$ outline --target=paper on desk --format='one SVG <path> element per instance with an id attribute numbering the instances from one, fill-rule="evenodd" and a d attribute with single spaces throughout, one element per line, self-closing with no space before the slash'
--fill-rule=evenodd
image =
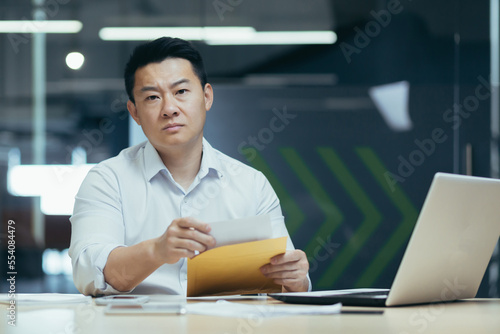
<path id="1" fill-rule="evenodd" d="M 16 302 L 20 305 L 46 305 L 84 303 L 89 303 L 93 300 L 90 296 L 86 296 L 79 294 L 70 294 L 48 293 L 35 293 L 31 294 L 21 293 L 16 293 L 14 298 Z M 9 294 L 0 294 L 0 303 L 9 304 L 11 299 Z"/>
<path id="2" fill-rule="evenodd" d="M 325 305 L 315 306 L 273 304 L 247 304 L 231 302 L 220 300 L 214 303 L 203 303 L 187 304 L 187 313 L 205 315 L 235 317 L 254 317 L 252 318 L 261 317 L 292 316 L 295 315 L 315 315 L 336 314 L 341 312 L 341 304 Z"/>
<path id="3" fill-rule="evenodd" d="M 269 296 L 265 293 L 261 293 L 263 294 L 256 294 L 246 295 L 242 294 L 232 295 L 225 295 L 205 296 L 187 297 L 186 300 L 208 301 L 229 300 L 267 300 Z"/>
<path id="4" fill-rule="evenodd" d="M 281 286 L 276 284 L 261 273 L 259 268 L 269 262 L 271 257 L 286 252 L 286 237 L 269 239 L 224 246 L 212 249 L 204 252 L 191 259 L 188 259 L 187 272 L 188 280 L 187 293 L 187 297 L 207 295 L 213 295 L 281 292 Z"/>
<path id="5" fill-rule="evenodd" d="M 211 229 L 210 234 L 216 239 L 216 247 L 246 242 L 268 239 L 272 237 L 272 232 L 270 218 L 268 214 L 262 215 L 244 218 L 210 223 Z"/>

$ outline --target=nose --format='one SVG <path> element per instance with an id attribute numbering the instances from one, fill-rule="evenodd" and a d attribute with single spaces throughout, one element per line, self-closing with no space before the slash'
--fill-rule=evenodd
<path id="1" fill-rule="evenodd" d="M 165 100 L 164 98 L 164 103 L 162 107 L 162 116 L 165 117 L 173 117 L 179 115 L 180 111 L 177 105 L 174 100 L 167 98 Z"/>

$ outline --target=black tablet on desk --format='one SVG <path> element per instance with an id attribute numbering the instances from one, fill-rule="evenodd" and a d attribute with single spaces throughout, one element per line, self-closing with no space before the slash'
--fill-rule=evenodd
<path id="1" fill-rule="evenodd" d="M 273 293 L 268 295 L 273 298 L 287 303 L 298 304 L 305 304 L 328 305 L 340 303 L 344 306 L 385 306 L 385 305 L 389 291 L 388 289 L 353 289 L 351 290 L 338 290 L 322 291 L 298 293 Z"/>

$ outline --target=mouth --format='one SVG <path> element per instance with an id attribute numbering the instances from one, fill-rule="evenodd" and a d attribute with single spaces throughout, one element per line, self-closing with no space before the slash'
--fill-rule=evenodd
<path id="1" fill-rule="evenodd" d="M 168 124 L 164 127 L 163 128 L 164 131 L 175 131 L 180 129 L 184 125 L 176 123 L 170 123 L 172 124 Z"/>

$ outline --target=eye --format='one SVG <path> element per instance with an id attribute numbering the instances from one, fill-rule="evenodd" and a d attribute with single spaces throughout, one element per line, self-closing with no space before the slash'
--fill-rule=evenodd
<path id="1" fill-rule="evenodd" d="M 152 95 L 153 96 L 148 96 L 147 95 L 146 100 L 151 101 L 152 101 L 159 98 L 158 96 Z"/>
<path id="2" fill-rule="evenodd" d="M 182 95 L 186 93 L 188 91 L 185 89 L 181 89 L 177 91 L 177 95 L 178 94 Z"/>

